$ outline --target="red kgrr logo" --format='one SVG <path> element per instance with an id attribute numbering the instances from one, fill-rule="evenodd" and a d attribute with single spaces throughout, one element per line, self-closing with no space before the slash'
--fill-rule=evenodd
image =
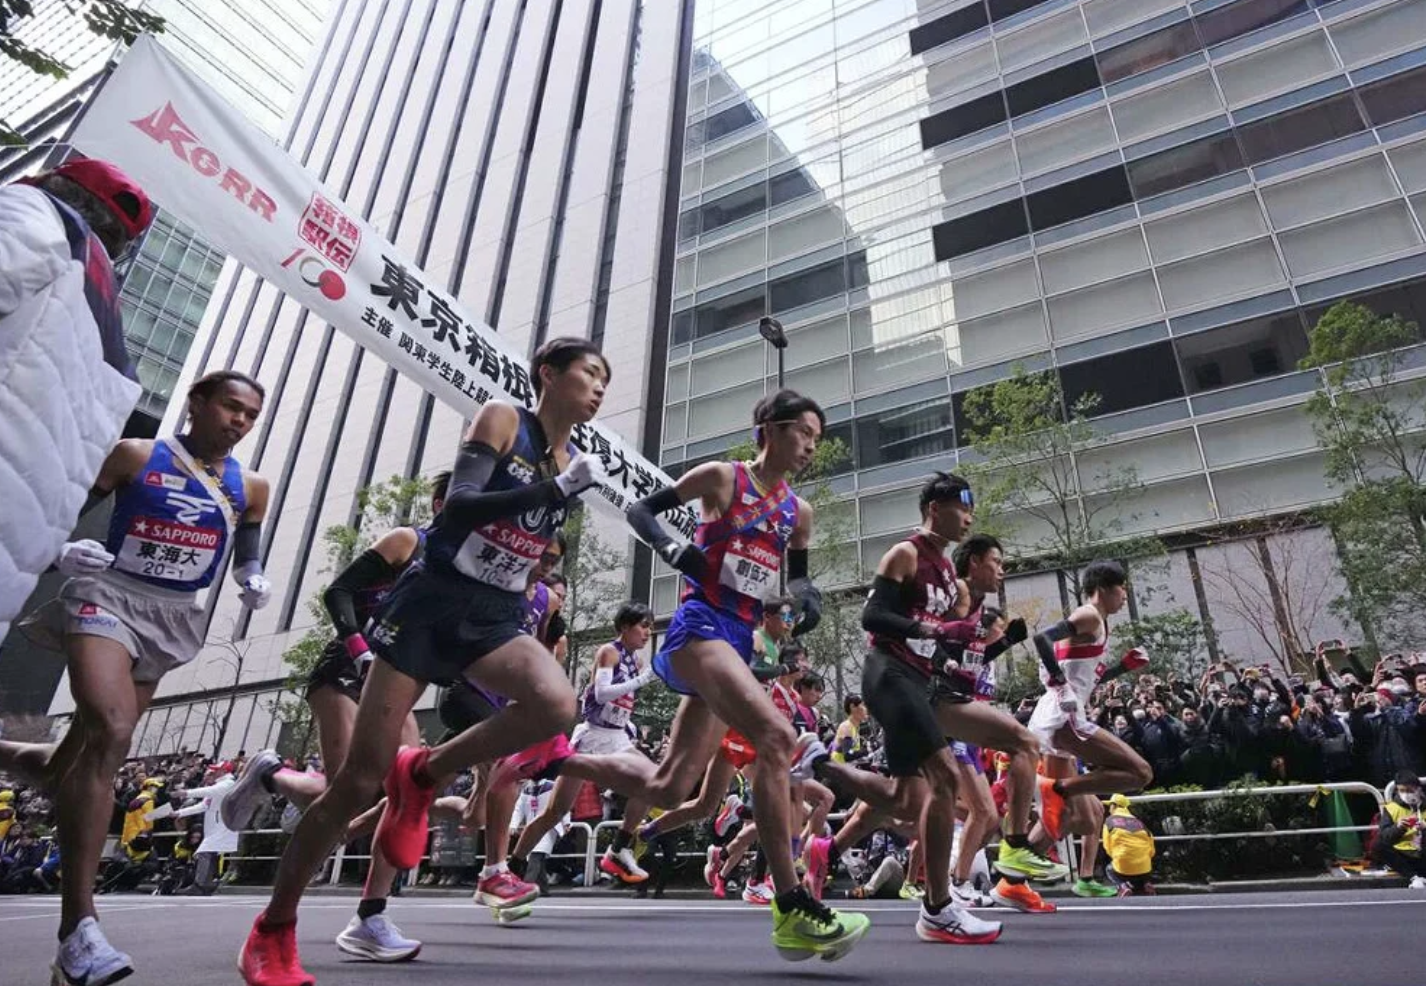
<path id="1" fill-rule="evenodd" d="M 175 155 L 204 177 L 213 178 L 220 175 L 219 189 L 229 192 L 252 211 L 271 223 L 277 208 L 275 200 L 233 167 L 224 167 L 215 153 L 199 143 L 199 138 L 180 118 L 170 102 L 146 117 L 129 122 L 159 144 L 167 144 Z"/>

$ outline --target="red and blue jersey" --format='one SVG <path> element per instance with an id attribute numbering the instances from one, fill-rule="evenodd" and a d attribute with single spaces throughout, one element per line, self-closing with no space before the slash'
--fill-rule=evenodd
<path id="1" fill-rule="evenodd" d="M 240 463 L 230 456 L 210 476 L 228 503 L 220 507 L 209 490 L 209 486 L 188 473 L 177 463 L 167 440 L 155 440 L 151 454 L 135 481 L 118 490 L 105 542 L 106 550 L 115 557 L 113 569 L 158 588 L 194 592 L 210 585 L 223 558 L 231 532 L 225 510 L 240 518 L 247 504 Z"/>
<path id="2" fill-rule="evenodd" d="M 745 463 L 734 463 L 734 490 L 730 507 L 716 520 L 699 522 L 694 541 L 708 559 L 707 575 L 699 580 L 685 574 L 682 600 L 700 600 L 717 610 L 752 625 L 762 619 L 764 597 L 778 589 L 781 560 L 798 518 L 798 500 L 784 480 L 767 493 L 760 492 Z"/>

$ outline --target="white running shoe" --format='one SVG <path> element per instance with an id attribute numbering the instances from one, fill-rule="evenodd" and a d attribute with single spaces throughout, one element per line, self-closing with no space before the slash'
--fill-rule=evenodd
<path id="1" fill-rule="evenodd" d="M 1421 876 L 1414 876 L 1409 883 L 1409 889 L 1419 890 L 1422 889 L 1426 889 L 1426 879 Z"/>
<path id="2" fill-rule="evenodd" d="M 289 801 L 283 810 L 279 825 L 284 834 L 290 835 L 295 832 L 305 812 L 295 804 Z"/>
<path id="3" fill-rule="evenodd" d="M 724 861 L 724 851 L 720 846 L 710 845 L 707 850 L 705 867 L 703 873 L 706 884 L 710 887 L 714 887 L 716 878 L 721 871 Z"/>
<path id="4" fill-rule="evenodd" d="M 383 963 L 401 962 L 414 958 L 422 948 L 422 942 L 405 938 L 397 927 L 382 913 L 363 919 L 354 915 L 344 931 L 339 934 L 335 940 L 337 947 L 345 953 Z"/>
<path id="5" fill-rule="evenodd" d="M 918 937 L 925 941 L 954 944 L 986 944 L 994 942 L 1000 936 L 1002 929 L 1000 922 L 982 920 L 953 904 L 946 905 L 936 914 L 929 913 L 923 900 L 916 928 Z"/>
<path id="6" fill-rule="evenodd" d="M 714 825 L 715 834 L 720 838 L 726 836 L 733 826 L 742 819 L 741 811 L 743 807 L 743 800 L 736 794 L 729 794 L 720 810 L 715 818 Z"/>
<path id="7" fill-rule="evenodd" d="M 762 906 L 767 906 L 771 905 L 776 895 L 771 882 L 755 883 L 750 881 L 744 888 L 742 892 L 742 899 L 747 903 Z"/>
<path id="8" fill-rule="evenodd" d="M 995 906 L 995 900 L 988 895 L 978 890 L 972 881 L 968 880 L 959 884 L 952 880 L 950 886 L 951 900 L 953 905 L 963 908 L 989 908 Z"/>
<path id="9" fill-rule="evenodd" d="M 798 738 L 790 774 L 793 780 L 805 781 L 813 779 L 816 764 L 829 755 L 826 747 L 814 733 L 804 732 Z"/>
<path id="10" fill-rule="evenodd" d="M 94 917 L 86 917 L 79 922 L 74 931 L 61 942 L 52 968 L 51 986 L 106 986 L 128 977 L 133 971 L 133 959 L 111 947 Z"/>
<path id="11" fill-rule="evenodd" d="M 603 872 L 615 877 L 625 883 L 641 883 L 647 881 L 649 873 L 639 866 L 631 846 L 615 851 L 611 846 L 600 859 L 599 869 Z"/>
<path id="12" fill-rule="evenodd" d="M 223 825 L 234 832 L 245 830 L 266 798 L 271 797 L 262 782 L 265 777 L 279 768 L 282 762 L 274 750 L 268 749 L 259 752 L 246 763 L 239 779 L 223 799 L 219 807 L 220 815 Z"/>

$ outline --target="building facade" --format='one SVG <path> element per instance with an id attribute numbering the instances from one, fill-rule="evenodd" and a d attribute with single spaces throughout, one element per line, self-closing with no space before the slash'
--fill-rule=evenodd
<path id="1" fill-rule="evenodd" d="M 683 152 L 675 295 L 669 324 L 662 462 L 674 473 L 747 439 L 749 405 L 772 386 L 773 354 L 757 334 L 758 317 L 771 313 L 788 328 L 787 384 L 818 398 L 853 457 L 834 484 L 847 500 L 859 562 L 840 581 L 867 584 L 883 551 L 916 523 L 916 485 L 931 470 L 967 461 L 964 395 L 1023 368 L 1057 373 L 1068 401 L 1099 394 L 1095 425 L 1106 441 L 1078 462 L 1082 489 L 1094 490 L 1095 476 L 1132 465 L 1141 484 L 1125 510 L 1124 531 L 1174 535 L 1299 510 L 1333 498 L 1304 405 L 1318 377 L 1296 369 L 1313 322 L 1333 301 L 1349 298 L 1426 323 L 1426 4 L 1418 0 L 1201 0 L 804 0 L 770 5 L 750 0 L 697 0 Z M 1252 543 L 1173 552 L 1164 590 L 1146 609 L 1181 607 L 1212 618 L 1221 652 L 1261 657 L 1264 644 L 1246 605 L 1199 569 L 1252 570 Z M 1292 591 L 1313 596 L 1304 634 L 1358 638 L 1329 612 L 1325 596 L 1295 583 L 1334 580 L 1332 544 L 1320 529 L 1273 538 L 1272 550 L 1295 558 Z M 1057 610 L 1063 596 L 1052 574 L 1012 580 L 1007 596 Z M 660 567 L 652 591 L 657 612 L 673 608 L 678 580 Z M 1412 354 L 1413 374 L 1426 367 L 1426 348 Z M 1043 533 L 1024 517 L 1023 541 Z"/>
<path id="2" fill-rule="evenodd" d="M 598 338 L 614 369 L 601 419 L 641 444 L 648 410 L 648 365 L 661 360 L 651 330 L 659 303 L 660 248 L 665 201 L 678 193 L 669 165 L 686 21 L 680 5 L 617 0 L 347 0 L 334 7 L 294 118 L 287 149 L 347 204 L 390 238 L 430 282 L 439 282 L 522 351 L 560 334 Z M 194 664 L 167 675 L 135 738 L 139 753 L 185 748 L 233 752 L 277 743 L 283 734 L 275 712 L 288 672 L 281 655 L 314 624 L 308 604 L 331 575 L 321 535 L 330 526 L 353 522 L 359 490 L 390 477 L 433 473 L 452 464 L 464 423 L 461 417 L 251 273 L 231 264 L 223 271 L 178 388 L 201 373 L 229 366 L 255 375 L 269 391 L 259 427 L 234 453 L 274 484 L 262 547 L 275 598 L 261 613 L 243 612 L 229 579 L 214 591 L 208 647 Z M 68 712 L 68 696 L 60 689 L 53 712 Z M 169 410 L 164 430 L 180 425 L 176 409 Z"/>

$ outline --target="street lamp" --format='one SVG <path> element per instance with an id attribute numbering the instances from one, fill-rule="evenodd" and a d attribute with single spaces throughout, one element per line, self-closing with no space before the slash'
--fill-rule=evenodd
<path id="1" fill-rule="evenodd" d="M 784 387 L 784 352 L 789 344 L 782 322 L 770 316 L 765 316 L 760 319 L 759 326 L 759 333 L 764 340 L 775 348 L 777 352 L 777 382 L 779 391 Z"/>

